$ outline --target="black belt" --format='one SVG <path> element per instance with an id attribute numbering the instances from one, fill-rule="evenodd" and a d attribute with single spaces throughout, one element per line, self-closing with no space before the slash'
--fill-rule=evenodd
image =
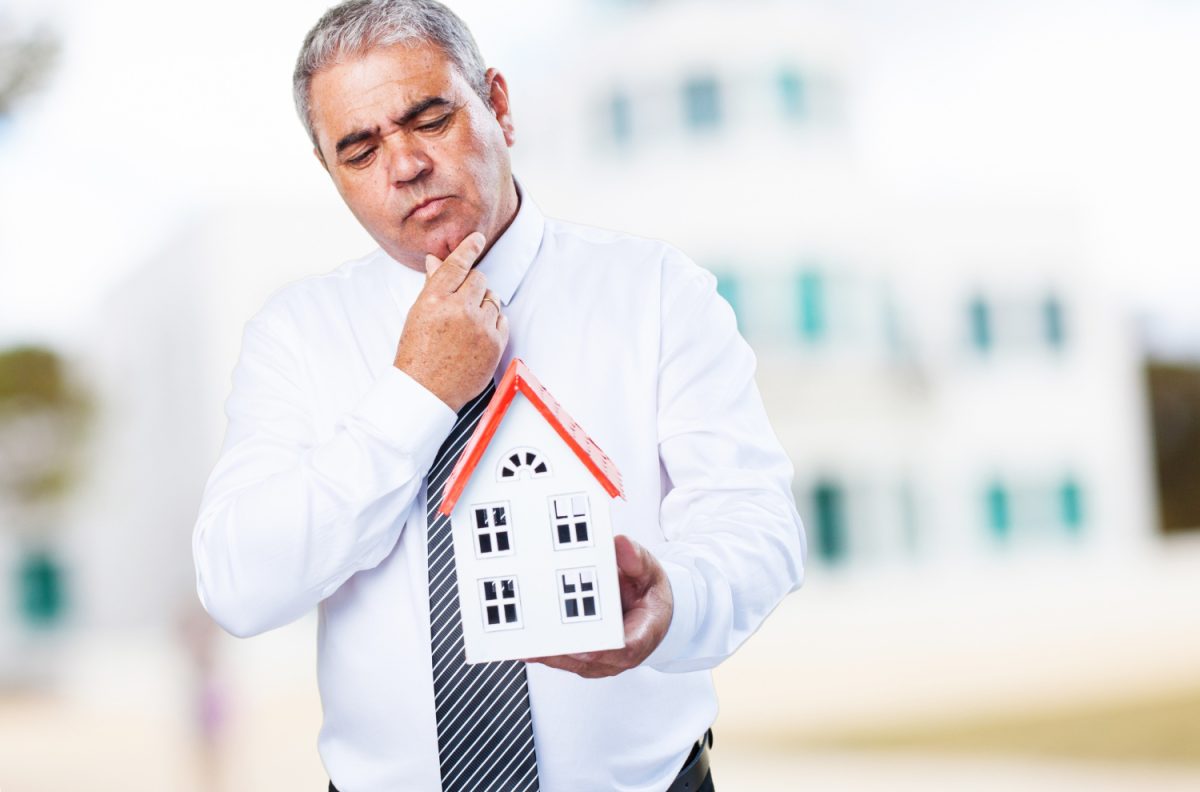
<path id="1" fill-rule="evenodd" d="M 708 778 L 710 770 L 709 749 L 713 742 L 712 732 L 710 728 L 706 733 L 694 746 L 678 776 L 666 792 L 697 792 Z"/>
<path id="2" fill-rule="evenodd" d="M 713 743 L 712 732 L 710 728 L 703 737 L 695 743 L 681 771 L 666 792 L 697 792 L 708 778 L 710 768 L 709 749 Z M 331 781 L 329 787 L 330 792 L 337 792 L 336 788 Z"/>

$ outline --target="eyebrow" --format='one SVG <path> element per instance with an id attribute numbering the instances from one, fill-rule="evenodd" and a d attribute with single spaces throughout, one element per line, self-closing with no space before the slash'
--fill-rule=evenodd
<path id="1" fill-rule="evenodd" d="M 449 106 L 451 103 L 446 98 L 435 96 L 429 96 L 410 106 L 396 122 L 400 126 L 404 126 L 410 123 L 416 118 L 433 107 Z M 379 126 L 371 129 L 357 130 L 344 136 L 336 142 L 335 151 L 339 156 L 345 149 L 379 134 Z"/>

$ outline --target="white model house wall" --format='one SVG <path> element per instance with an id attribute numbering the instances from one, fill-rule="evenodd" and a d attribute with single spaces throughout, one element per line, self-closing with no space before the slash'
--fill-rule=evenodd
<path id="1" fill-rule="evenodd" d="M 623 625 L 610 515 L 610 498 L 598 481 L 522 393 L 518 392 L 455 506 L 452 516 L 459 590 L 468 662 L 544 656 L 623 647 Z M 561 618 L 557 570 L 595 569 L 600 619 L 565 624 Z M 550 498 L 586 492 L 590 517 L 591 546 L 556 550 L 550 510 Z M 521 628 L 485 632 L 479 580 L 510 576 L 517 577 Z M 476 551 L 472 506 L 506 501 L 513 554 L 481 560 Z M 550 476 L 499 479 L 499 467 L 515 448 L 533 448 L 550 467 Z"/>

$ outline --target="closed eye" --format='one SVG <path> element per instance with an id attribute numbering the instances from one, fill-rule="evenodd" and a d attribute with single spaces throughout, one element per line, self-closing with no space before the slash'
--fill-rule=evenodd
<path id="1" fill-rule="evenodd" d="M 354 166 L 361 166 L 366 164 L 373 155 L 375 150 L 374 148 L 371 148 L 353 157 L 346 160 L 347 164 Z"/>
<path id="2" fill-rule="evenodd" d="M 437 131 L 446 125 L 450 119 L 451 115 L 448 113 L 429 123 L 421 125 L 417 127 L 417 131 Z"/>

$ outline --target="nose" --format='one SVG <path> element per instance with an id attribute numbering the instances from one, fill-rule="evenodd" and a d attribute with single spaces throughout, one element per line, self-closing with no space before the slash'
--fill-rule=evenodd
<path id="1" fill-rule="evenodd" d="M 432 163 L 427 154 L 417 141 L 406 139 L 402 132 L 384 137 L 382 148 L 387 158 L 386 165 L 389 182 L 394 185 L 406 184 L 421 178 L 431 167 Z"/>

